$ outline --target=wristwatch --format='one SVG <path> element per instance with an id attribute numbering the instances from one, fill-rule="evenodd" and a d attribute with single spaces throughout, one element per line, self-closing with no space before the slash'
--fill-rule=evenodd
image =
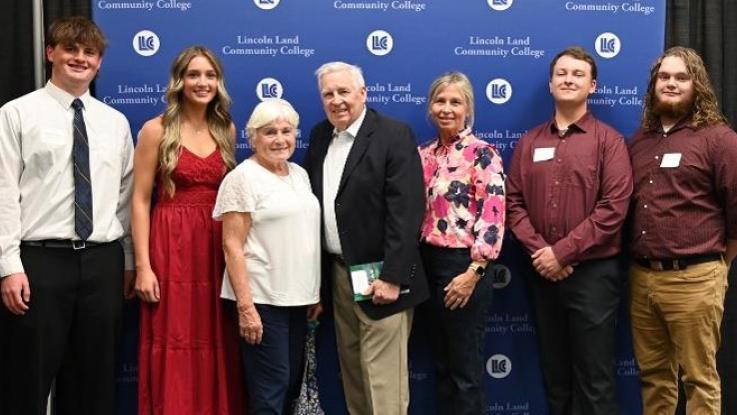
<path id="1" fill-rule="evenodd" d="M 485 276 L 486 272 L 486 267 L 482 266 L 480 266 L 474 267 L 472 264 L 469 268 L 473 270 L 476 275 L 480 278 L 482 278 Z"/>

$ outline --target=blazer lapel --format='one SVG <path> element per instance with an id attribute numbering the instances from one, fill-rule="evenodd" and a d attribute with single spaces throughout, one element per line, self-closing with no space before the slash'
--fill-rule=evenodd
<path id="1" fill-rule="evenodd" d="M 367 149 L 370 142 L 370 137 L 373 133 L 376 127 L 376 115 L 373 110 L 367 109 L 366 115 L 352 147 L 348 155 L 339 186 L 337 194 L 340 194 L 351 174 Z"/>
<path id="2" fill-rule="evenodd" d="M 314 179 L 312 183 L 313 192 L 322 206 L 323 199 L 323 176 L 324 162 L 332 137 L 332 126 L 326 122 L 331 128 L 324 128 L 316 137 L 315 142 L 310 144 L 316 146 L 315 151 L 315 159 L 311 161 L 312 163 L 311 168 L 313 171 L 313 177 Z"/>

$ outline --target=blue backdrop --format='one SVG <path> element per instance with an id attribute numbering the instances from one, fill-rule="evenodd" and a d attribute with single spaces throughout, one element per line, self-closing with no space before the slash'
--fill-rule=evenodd
<path id="1" fill-rule="evenodd" d="M 163 97 L 171 61 L 183 47 L 200 43 L 214 50 L 224 62 L 227 88 L 233 98 L 232 115 L 238 127 L 238 159 L 249 156 L 244 126 L 252 108 L 262 97 L 279 96 L 291 101 L 302 117 L 295 160 L 302 161 L 310 128 L 324 117 L 313 72 L 325 61 L 342 60 L 362 66 L 367 81 L 369 106 L 411 123 L 420 143 L 432 138 L 434 130 L 426 118 L 426 94 L 431 80 L 447 70 L 462 70 L 474 83 L 476 99 L 476 135 L 496 145 L 507 162 L 520 135 L 552 115 L 552 104 L 548 91 L 548 64 L 557 51 L 576 43 L 593 52 L 599 67 L 598 89 L 588 102 L 595 115 L 630 136 L 639 122 L 649 67 L 664 44 L 665 1 L 547 0 L 310 0 L 94 0 L 93 15 L 108 37 L 110 43 L 97 84 L 97 97 L 128 115 L 135 136 L 143 122 L 164 110 Z M 486 351 L 487 414 L 546 414 L 538 356 L 534 325 L 528 307 L 521 265 L 526 259 L 508 237 L 501 261 L 513 271 L 509 280 L 495 282 L 495 298 L 488 317 Z M 431 413 L 434 406 L 434 380 L 425 336 L 426 324 L 418 317 L 411 341 L 411 414 Z M 331 319 L 324 317 L 319 340 L 319 375 L 322 403 L 328 414 L 345 414 L 339 382 Z M 137 304 L 129 303 L 126 309 L 126 329 L 119 379 L 121 395 L 120 414 L 136 413 L 136 378 Z M 632 357 L 628 321 L 622 311 L 617 366 L 622 414 L 640 414 L 640 403 L 636 364 Z"/>

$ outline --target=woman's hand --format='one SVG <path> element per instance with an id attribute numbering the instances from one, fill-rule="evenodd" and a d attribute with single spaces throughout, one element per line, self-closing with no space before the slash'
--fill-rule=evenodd
<path id="1" fill-rule="evenodd" d="M 464 307 L 468 302 L 474 290 L 479 278 L 473 270 L 469 268 L 469 269 L 455 277 L 444 289 L 446 293 L 444 300 L 445 307 L 451 310 Z"/>
<path id="2" fill-rule="evenodd" d="M 318 303 L 310 305 L 307 308 L 307 321 L 309 322 L 317 320 L 317 319 L 322 312 L 323 310 L 321 303 Z"/>
<path id="3" fill-rule="evenodd" d="M 239 333 L 247 343 L 254 345 L 260 344 L 262 340 L 263 330 L 263 325 L 257 310 L 253 303 L 248 304 L 237 304 L 238 313 Z"/>
<path id="4" fill-rule="evenodd" d="M 154 272 L 149 268 L 145 269 L 139 270 L 136 275 L 134 291 L 141 300 L 151 303 L 159 302 L 160 298 L 160 290 L 158 280 Z"/>

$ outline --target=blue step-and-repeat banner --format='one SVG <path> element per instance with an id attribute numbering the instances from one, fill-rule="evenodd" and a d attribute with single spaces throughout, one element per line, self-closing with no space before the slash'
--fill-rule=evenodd
<path id="1" fill-rule="evenodd" d="M 308 143 L 309 129 L 324 117 L 313 72 L 323 63 L 339 59 L 362 66 L 367 84 L 369 106 L 410 123 L 421 143 L 430 140 L 435 132 L 426 115 L 428 87 L 434 78 L 449 70 L 463 70 L 472 80 L 476 97 L 476 135 L 496 145 L 507 162 L 521 134 L 552 116 L 552 104 L 548 89 L 548 63 L 558 51 L 573 44 L 583 46 L 595 56 L 599 67 L 598 88 L 588 101 L 594 114 L 629 136 L 639 123 L 649 68 L 664 45 L 665 0 L 618 1 L 614 0 L 113 0 L 93 0 L 93 16 L 109 38 L 109 46 L 97 84 L 97 97 L 127 115 L 135 135 L 144 121 L 162 112 L 170 64 L 181 48 L 200 43 L 215 51 L 224 63 L 227 89 L 233 98 L 232 115 L 238 127 L 238 160 L 250 155 L 244 127 L 251 110 L 264 97 L 282 97 L 292 102 L 302 118 L 294 160 L 301 161 Z M 525 257 L 508 237 L 501 261 L 512 270 L 510 279 L 495 281 L 494 301 L 487 318 L 485 385 L 488 414 L 523 415 L 546 413 L 539 361 L 534 327 L 520 270 Z M 411 341 L 411 414 L 434 413 L 434 378 L 425 332 L 433 326 L 418 316 Z M 331 320 L 326 315 L 320 329 L 318 367 L 322 403 L 328 414 L 344 414 Z M 137 304 L 129 303 L 126 309 L 126 330 L 119 376 L 121 414 L 136 414 L 137 343 Z M 619 329 L 618 383 L 622 414 L 640 414 L 640 404 L 637 367 L 631 351 L 628 322 L 623 308 Z"/>

